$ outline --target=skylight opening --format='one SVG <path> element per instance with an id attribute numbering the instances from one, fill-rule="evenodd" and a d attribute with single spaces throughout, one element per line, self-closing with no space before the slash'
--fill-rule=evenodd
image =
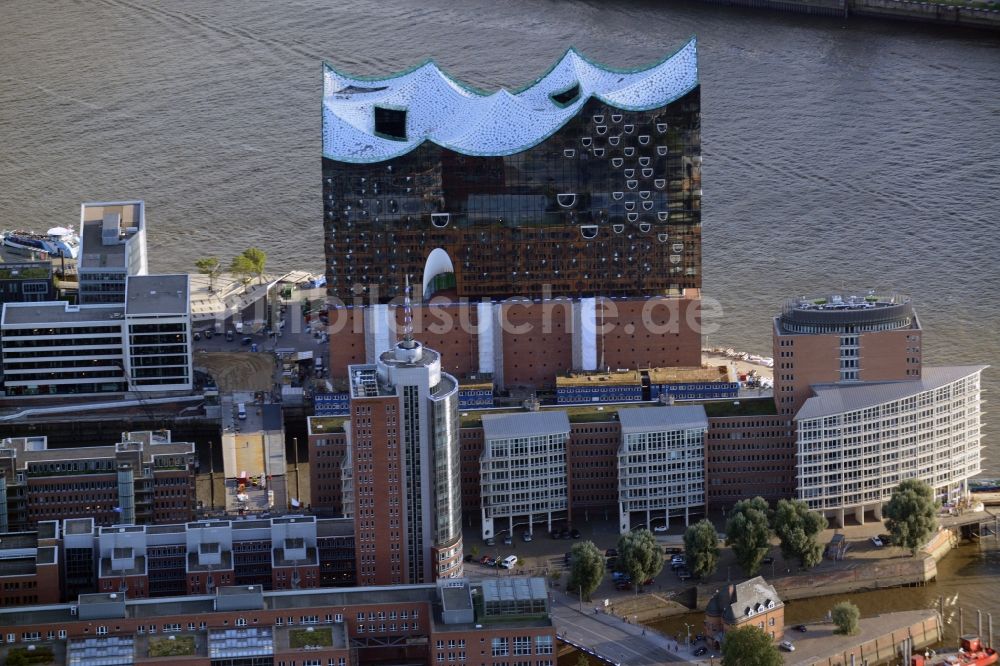
<path id="1" fill-rule="evenodd" d="M 374 130 L 377 135 L 390 139 L 403 141 L 407 140 L 406 125 L 407 111 L 404 109 L 398 109 L 376 106 L 374 108 Z"/>
<path id="2" fill-rule="evenodd" d="M 561 92 L 551 94 L 550 97 L 556 105 L 562 108 L 568 106 L 578 99 L 581 91 L 579 83 L 574 83 L 573 85 Z"/>

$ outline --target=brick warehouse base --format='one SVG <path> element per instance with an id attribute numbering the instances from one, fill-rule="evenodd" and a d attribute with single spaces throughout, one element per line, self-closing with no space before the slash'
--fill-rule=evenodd
<path id="1" fill-rule="evenodd" d="M 697 290 L 688 290 L 682 296 L 670 297 L 604 299 L 597 298 L 536 300 L 510 299 L 500 302 L 455 302 L 440 298 L 413 307 L 414 335 L 427 346 L 442 353 L 442 369 L 461 379 L 477 373 L 491 375 L 497 388 L 524 386 L 554 387 L 556 374 L 574 370 L 661 367 L 700 367 L 703 303 Z M 402 303 L 332 307 L 329 311 L 330 377 L 343 380 L 350 364 L 371 362 L 395 342 L 403 325 Z"/>

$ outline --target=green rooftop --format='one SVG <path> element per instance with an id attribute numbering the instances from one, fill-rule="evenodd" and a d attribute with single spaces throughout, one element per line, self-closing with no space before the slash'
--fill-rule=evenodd
<path id="1" fill-rule="evenodd" d="M 314 435 L 332 433 L 340 433 L 344 432 L 344 425 L 345 421 L 349 420 L 349 416 L 333 416 L 329 417 L 313 416 L 308 418 L 309 424 L 309 434 Z"/>
<path id="2" fill-rule="evenodd" d="M 312 627 L 305 629 L 295 629 L 289 630 L 289 644 L 291 648 L 303 648 L 309 646 L 329 647 L 333 645 L 333 640 L 332 629 L 328 627 Z"/>
<path id="3" fill-rule="evenodd" d="M 185 656 L 194 655 L 196 647 L 194 637 L 189 635 L 172 635 L 172 636 L 160 638 L 150 638 L 148 645 L 149 657 L 158 657 Z"/>

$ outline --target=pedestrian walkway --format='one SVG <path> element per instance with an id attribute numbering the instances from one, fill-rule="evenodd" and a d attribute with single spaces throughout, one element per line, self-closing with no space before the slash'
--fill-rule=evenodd
<path id="1" fill-rule="evenodd" d="M 657 664 L 680 663 L 697 661 L 683 644 L 679 645 L 671 638 L 640 624 L 634 624 L 598 609 L 585 606 L 581 609 L 578 601 L 563 594 L 556 593 L 552 605 L 552 616 L 561 640 L 591 653 L 597 658 L 617 666 L 652 666 Z"/>

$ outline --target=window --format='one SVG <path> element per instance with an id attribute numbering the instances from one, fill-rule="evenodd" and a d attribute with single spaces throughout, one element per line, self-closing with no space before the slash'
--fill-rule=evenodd
<path id="1" fill-rule="evenodd" d="M 574 83 L 573 85 L 561 92 L 551 94 L 550 97 L 557 106 L 561 107 L 565 107 L 569 105 L 579 98 L 580 94 L 580 87 L 578 83 Z"/>
<path id="2" fill-rule="evenodd" d="M 535 644 L 536 646 L 536 654 L 540 655 L 547 654 L 552 654 L 553 647 L 552 636 L 537 636 Z"/>
<path id="3" fill-rule="evenodd" d="M 508 641 L 507 637 L 494 637 L 492 640 L 492 657 L 503 656 L 508 656 L 509 652 Z"/>
<path id="4" fill-rule="evenodd" d="M 374 106 L 374 129 L 376 134 L 389 139 L 405 141 L 407 139 L 406 128 L 406 123 L 407 111 L 404 109 L 396 109 Z"/>
<path id="5" fill-rule="evenodd" d="M 107 626 L 98 626 L 96 631 L 97 635 L 107 635 L 108 631 L 108 630 Z"/>
<path id="6" fill-rule="evenodd" d="M 531 655 L 531 640 L 529 636 L 515 636 L 513 640 L 514 648 L 514 656 L 523 655 Z"/>

